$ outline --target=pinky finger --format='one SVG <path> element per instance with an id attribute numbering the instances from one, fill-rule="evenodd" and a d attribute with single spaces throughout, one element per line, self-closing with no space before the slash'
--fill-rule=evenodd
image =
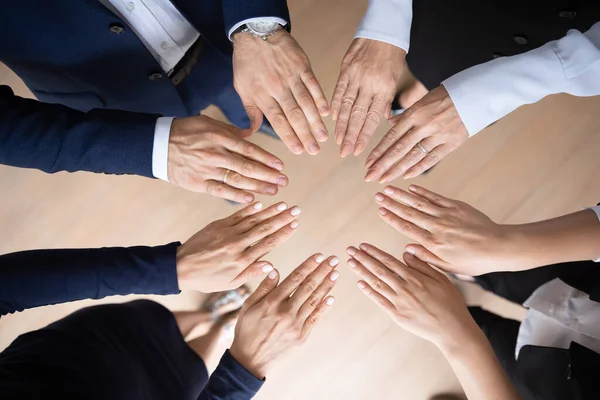
<path id="1" fill-rule="evenodd" d="M 327 314 L 332 308 L 335 302 L 335 298 L 332 296 L 327 296 L 322 302 L 307 318 L 304 323 L 302 331 L 302 338 L 307 339 L 314 328 L 325 314 Z"/>
<path id="2" fill-rule="evenodd" d="M 387 298 L 376 291 L 367 283 L 361 280 L 357 284 L 358 288 L 373 302 L 387 313 L 392 317 L 396 313 L 396 308 Z"/>
<path id="3" fill-rule="evenodd" d="M 405 247 L 406 252 L 413 255 L 420 260 L 439 268 L 447 272 L 453 272 L 448 270 L 449 264 L 445 261 L 427 249 L 423 246 L 419 244 L 410 244 Z"/>
<path id="4" fill-rule="evenodd" d="M 444 144 L 436 147 L 431 151 L 420 161 L 412 167 L 406 171 L 403 177 L 405 179 L 410 179 L 416 177 L 420 175 L 434 166 L 443 158 L 454 150 L 453 146 L 448 144 Z"/>
<path id="5" fill-rule="evenodd" d="M 233 201 L 240 203 L 249 203 L 253 202 L 255 197 L 252 193 L 242 190 L 234 188 L 222 182 L 219 182 L 215 180 L 208 180 L 204 182 L 205 186 L 204 191 L 208 194 L 217 197 Z"/>

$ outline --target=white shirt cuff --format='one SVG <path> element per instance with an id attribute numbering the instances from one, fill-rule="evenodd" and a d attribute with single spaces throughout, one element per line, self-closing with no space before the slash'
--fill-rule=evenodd
<path id="1" fill-rule="evenodd" d="M 247 23 L 257 21 L 261 21 L 276 22 L 285 27 L 288 23 L 288 21 L 278 17 L 255 17 L 257 18 L 252 18 L 241 21 L 236 24 L 229 30 L 228 35 L 230 41 L 232 41 L 232 35 L 238 28 Z"/>
<path id="2" fill-rule="evenodd" d="M 595 212 L 600 222 L 600 205 L 597 206 L 589 208 L 590 209 Z M 597 262 L 600 262 L 600 258 L 596 260 L 593 261 Z"/>
<path id="3" fill-rule="evenodd" d="M 154 177 L 165 181 L 169 181 L 168 176 L 168 160 L 169 140 L 172 121 L 175 119 L 172 117 L 159 117 L 156 122 L 153 145 L 152 162 L 152 170 Z"/>
<path id="4" fill-rule="evenodd" d="M 369 0 L 369 7 L 358 28 L 355 38 L 363 38 L 375 40 L 388 43 L 401 48 L 408 53 L 410 42 L 410 33 L 412 21 L 412 0 Z"/>

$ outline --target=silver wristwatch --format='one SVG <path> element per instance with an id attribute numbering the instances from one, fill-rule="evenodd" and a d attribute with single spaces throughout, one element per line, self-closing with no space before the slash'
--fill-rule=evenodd
<path id="1" fill-rule="evenodd" d="M 261 38 L 266 41 L 268 37 L 273 35 L 276 31 L 283 28 L 281 24 L 275 21 L 267 20 L 258 20 L 249 22 L 236 30 L 232 36 L 238 33 L 249 33 L 256 37 Z"/>

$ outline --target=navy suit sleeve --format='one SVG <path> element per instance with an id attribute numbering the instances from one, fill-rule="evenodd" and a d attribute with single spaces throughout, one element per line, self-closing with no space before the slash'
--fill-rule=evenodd
<path id="1" fill-rule="evenodd" d="M 290 22 L 290 18 L 286 0 L 254 0 L 250 1 L 230 0 L 222 0 L 223 13 L 227 36 L 232 27 L 239 22 L 247 19 L 261 17 L 278 17 Z"/>
<path id="2" fill-rule="evenodd" d="M 48 250 L 25 251 L 0 256 L 0 315 L 35 307 L 84 299 L 98 299 L 113 295 L 142 294 L 156 294 L 160 295 L 175 294 L 179 292 L 175 262 L 176 258 L 176 250 L 180 243 L 176 242 L 164 246 L 150 247 Z"/>
<path id="3" fill-rule="evenodd" d="M 211 376 L 207 384 L 198 398 L 198 400 L 248 400 L 253 398 L 263 385 L 264 381 L 257 378 L 250 373 L 234 359 L 228 351 L 225 352 L 218 366 Z"/>
<path id="4" fill-rule="evenodd" d="M 159 115 L 143 114 L 122 111 L 97 109 L 84 113 L 61 105 L 45 103 L 15 96 L 9 86 L 0 86 L 0 163 L 17 167 L 34 168 L 50 173 L 61 171 L 87 171 L 111 174 L 135 174 L 152 178 L 152 154 L 155 124 Z"/>

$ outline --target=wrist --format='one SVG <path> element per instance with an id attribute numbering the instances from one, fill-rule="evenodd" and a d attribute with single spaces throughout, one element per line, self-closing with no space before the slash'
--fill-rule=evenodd
<path id="1" fill-rule="evenodd" d="M 244 354 L 244 352 L 239 349 L 239 347 L 234 339 L 234 342 L 231 347 L 229 351 L 231 356 L 243 367 L 251 374 L 258 379 L 265 379 L 266 375 L 266 367 L 260 363 L 256 362 L 250 355 Z"/>
<path id="2" fill-rule="evenodd" d="M 487 341 L 487 337 L 471 317 L 469 320 L 459 325 L 461 329 L 457 329 L 454 333 L 452 330 L 445 330 L 443 335 L 438 342 L 434 343 L 448 360 L 467 357 L 474 352 L 478 351 Z"/>

